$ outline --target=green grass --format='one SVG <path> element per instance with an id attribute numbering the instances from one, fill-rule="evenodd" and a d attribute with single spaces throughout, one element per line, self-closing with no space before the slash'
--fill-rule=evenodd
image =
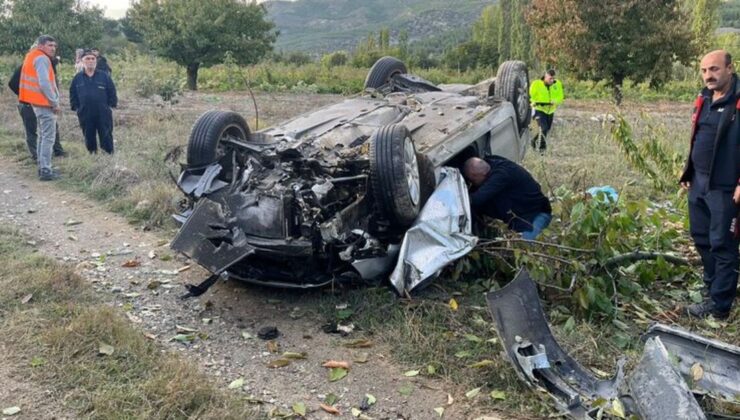
<path id="1" fill-rule="evenodd" d="M 100 300 L 86 281 L 75 274 L 70 267 L 60 265 L 24 246 L 26 239 L 15 231 L 0 225 L 0 259 L 6 262 L 0 269 L 0 322 L 8 352 L 6 362 L 15 361 L 19 370 L 30 380 L 66 396 L 64 409 L 73 411 L 77 418 L 106 419 L 132 418 L 173 419 L 197 418 L 226 419 L 263 418 L 247 402 L 219 388 L 199 371 L 196 365 L 163 350 L 130 325 L 121 312 Z M 104 355 L 99 352 L 101 344 L 111 345 L 114 349 L 112 354 Z M 23 304 L 22 297 L 31 295 L 30 302 Z"/>

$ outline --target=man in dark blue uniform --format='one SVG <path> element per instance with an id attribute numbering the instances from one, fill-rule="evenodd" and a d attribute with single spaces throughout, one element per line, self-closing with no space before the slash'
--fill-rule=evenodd
<path id="1" fill-rule="evenodd" d="M 708 54 L 701 60 L 701 71 L 705 86 L 696 101 L 692 119 L 693 125 L 690 150 L 685 169 L 680 180 L 682 187 L 688 190 L 690 231 L 703 265 L 706 297 L 702 303 L 690 305 L 685 309 L 689 316 L 700 318 L 711 316 L 720 319 L 728 318 L 736 293 L 740 260 L 738 251 L 740 242 L 733 231 L 733 219 L 737 217 L 740 200 L 740 117 L 737 112 L 740 105 L 740 84 L 734 71 L 731 55 L 719 49 Z"/>
<path id="2" fill-rule="evenodd" d="M 552 210 L 548 198 L 543 194 L 540 186 L 529 173 L 521 166 L 503 157 L 497 156 L 490 156 L 483 159 L 475 157 L 466 160 L 463 169 L 464 176 L 472 185 L 474 189 L 470 196 L 471 208 L 475 213 L 484 214 L 503 221 L 507 223 L 511 229 L 521 233 L 524 239 L 533 240 L 550 223 Z"/>
<path id="3" fill-rule="evenodd" d="M 75 76 L 70 85 L 70 95 L 71 109 L 77 112 L 85 140 L 87 150 L 91 153 L 96 153 L 98 148 L 97 135 L 100 139 L 100 147 L 106 152 L 110 154 L 114 153 L 114 147 L 112 133 L 113 125 L 111 108 L 117 107 L 117 95 L 115 86 L 111 78 L 105 73 L 96 69 L 97 61 L 95 54 L 87 49 L 83 54 L 82 59 L 84 69 Z"/>

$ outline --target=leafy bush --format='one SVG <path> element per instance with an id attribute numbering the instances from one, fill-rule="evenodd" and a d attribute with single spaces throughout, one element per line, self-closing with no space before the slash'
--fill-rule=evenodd
<path id="1" fill-rule="evenodd" d="M 615 318 L 620 303 L 642 299 L 647 288 L 659 281 L 669 281 L 690 277 L 691 273 L 683 260 L 670 253 L 679 244 L 687 239 L 682 237 L 684 213 L 666 203 L 656 204 L 646 199 L 627 200 L 622 197 L 616 203 L 601 193 L 594 197 L 562 187 L 554 190 L 553 221 L 539 242 L 524 241 L 502 228 L 497 235 L 496 230 L 489 230 L 486 236 L 496 239 L 481 239 L 480 245 L 453 270 L 453 277 L 469 276 L 494 279 L 492 287 L 500 285 L 496 279 L 511 279 L 519 268 L 525 267 L 544 288 L 553 304 L 564 303 L 575 312 L 589 318 Z"/>

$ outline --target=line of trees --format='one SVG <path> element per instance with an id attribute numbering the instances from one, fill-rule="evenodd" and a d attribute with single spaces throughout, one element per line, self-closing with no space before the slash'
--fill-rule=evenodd
<path id="1" fill-rule="evenodd" d="M 740 54 L 740 35 L 731 34 L 716 38 L 713 33 L 721 20 L 729 20 L 740 6 L 740 0 L 732 0 L 720 8 L 720 0 L 521 0 L 499 0 L 497 4 L 484 8 L 480 16 L 463 37 L 464 31 L 455 31 L 434 40 L 435 46 L 421 41 L 411 43 L 407 32 L 384 28 L 360 41 L 353 52 L 336 52 L 325 56 L 321 61 L 328 66 L 349 64 L 366 68 L 383 55 L 395 55 L 415 66 L 444 66 L 462 71 L 472 68 L 496 68 L 501 62 L 512 59 L 525 60 L 533 69 L 554 66 L 568 70 L 578 78 L 609 82 L 613 86 L 615 101 L 621 101 L 621 87 L 625 80 L 646 81 L 657 87 L 672 77 L 672 66 L 676 63 L 688 65 L 704 51 L 722 46 Z M 71 58 L 75 48 L 98 45 L 102 38 L 123 34 L 128 41 L 142 45 L 151 52 L 174 61 L 187 69 L 188 88 L 197 89 L 198 69 L 222 63 L 228 52 L 231 62 L 246 66 L 272 56 L 298 65 L 313 60 L 307 53 L 273 54 L 272 49 L 278 33 L 263 6 L 246 0 L 134 0 L 125 18 L 117 22 L 105 19 L 100 8 L 78 0 L 0 0 L 0 53 L 23 54 L 40 33 L 57 35 L 63 57 Z M 427 50 L 442 45 L 442 53 L 435 58 Z"/>

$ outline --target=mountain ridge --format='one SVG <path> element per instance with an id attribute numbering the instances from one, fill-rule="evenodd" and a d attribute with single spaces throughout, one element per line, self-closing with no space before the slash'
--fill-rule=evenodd
<path id="1" fill-rule="evenodd" d="M 276 49 L 288 52 L 295 51 L 317 54 L 340 50 L 351 50 L 370 34 L 377 35 L 380 29 L 386 28 L 390 30 L 392 41 L 404 29 L 407 33 L 411 42 L 435 36 L 443 36 L 447 33 L 459 34 L 460 28 L 471 27 L 484 7 L 496 3 L 489 0 L 301 0 L 292 1 L 272 0 L 263 3 L 268 12 L 268 18 L 274 21 L 280 33 L 276 43 Z"/>

